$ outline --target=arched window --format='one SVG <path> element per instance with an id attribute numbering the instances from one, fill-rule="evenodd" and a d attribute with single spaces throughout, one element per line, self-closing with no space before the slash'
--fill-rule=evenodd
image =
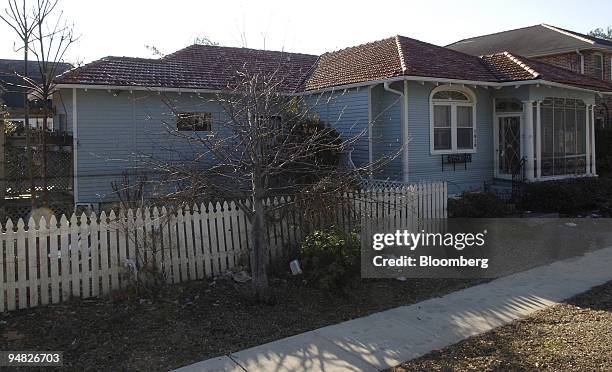
<path id="1" fill-rule="evenodd" d="M 441 86 L 434 89 L 431 94 L 430 101 L 430 130 L 431 154 L 464 153 L 475 152 L 476 148 L 476 100 L 474 94 L 468 89 L 463 87 L 449 86 Z"/>

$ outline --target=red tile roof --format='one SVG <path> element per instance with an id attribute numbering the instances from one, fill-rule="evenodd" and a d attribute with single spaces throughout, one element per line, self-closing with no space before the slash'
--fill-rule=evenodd
<path id="1" fill-rule="evenodd" d="M 298 90 L 309 74 L 318 57 L 313 55 L 239 48 L 198 45 L 193 45 L 159 59 L 152 59 L 121 57 L 106 57 L 60 75 L 55 81 L 60 84 L 111 85 L 122 86 L 161 87 L 220 90 L 225 88 L 237 77 L 239 72 L 264 72 L 269 75 L 275 74 L 282 80 L 281 89 L 288 91 Z"/>
<path id="2" fill-rule="evenodd" d="M 490 67 L 495 73 L 500 81 L 515 81 L 539 79 L 552 82 L 590 88 L 605 91 L 612 91 L 612 83 L 593 78 L 562 68 L 507 52 L 503 52 L 488 56 L 481 57 Z"/>
<path id="3" fill-rule="evenodd" d="M 612 84 L 598 80 L 541 62 L 505 52 L 483 57 L 475 56 L 401 36 L 396 36 L 381 40 L 324 54 L 320 57 L 304 54 L 213 46 L 193 45 L 159 59 L 150 59 L 119 57 L 107 57 L 61 75 L 57 79 L 57 83 L 66 84 L 103 85 L 223 90 L 242 72 L 275 74 L 282 80 L 281 87 L 284 91 L 312 90 L 403 76 L 419 76 L 446 79 L 492 82 L 505 82 L 541 79 L 553 82 L 592 88 L 605 91 L 612 91 Z"/>

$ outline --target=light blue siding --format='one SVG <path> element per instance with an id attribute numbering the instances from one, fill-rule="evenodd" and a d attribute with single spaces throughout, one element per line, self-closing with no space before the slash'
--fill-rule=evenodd
<path id="1" fill-rule="evenodd" d="M 446 164 L 442 171 L 441 155 L 430 155 L 430 120 L 429 97 L 434 86 L 430 84 L 423 85 L 416 83 L 410 83 L 408 90 L 409 112 L 409 135 L 411 140 L 409 144 L 409 181 L 434 180 L 444 180 L 448 182 L 449 194 L 453 194 L 467 190 L 482 188 L 484 182 L 493 179 L 493 115 L 492 98 L 489 91 L 481 88 L 471 88 L 477 97 L 476 116 L 477 151 L 472 156 L 472 162 L 467 164 L 467 170 L 463 164 L 458 164 L 454 170 L 452 165 Z"/>
<path id="2" fill-rule="evenodd" d="M 114 94 L 104 90 L 85 90 L 77 89 L 77 154 L 76 169 L 78 194 L 75 199 L 82 203 L 94 203 L 117 200 L 110 184 L 114 181 L 121 184 L 124 171 L 146 175 L 147 179 L 154 179 L 157 175 L 150 163 L 168 160 L 193 160 L 194 154 L 203 152 L 202 146 L 170 134 L 176 125 L 173 111 L 204 111 L 213 113 L 213 118 L 220 119 L 222 109 L 205 96 L 199 97 L 189 94 L 161 96 L 151 92 L 138 92 L 118 91 Z M 62 90 L 63 104 L 61 108 L 67 115 L 69 129 L 72 128 L 72 90 Z"/>
<path id="3" fill-rule="evenodd" d="M 158 159 L 191 160 L 203 149 L 195 144 L 167 133 L 175 128 L 175 120 L 170 106 L 179 111 L 201 111 L 212 112 L 215 120 L 222 120 L 222 109 L 209 97 L 190 94 L 160 96 L 155 93 L 122 91 L 115 95 L 105 90 L 79 90 L 77 96 L 78 130 L 77 165 L 79 202 L 97 202 L 113 199 L 110 182 L 120 180 L 123 170 L 150 169 L 142 159 L 148 156 Z M 537 87 L 508 87 L 499 90 L 469 87 L 477 96 L 476 119 L 476 137 L 477 151 L 472 155 L 472 163 L 442 166 L 442 156 L 430 154 L 430 94 L 435 84 L 408 82 L 408 134 L 410 141 L 408 145 L 408 182 L 428 180 L 444 180 L 448 182 L 450 194 L 482 188 L 484 182 L 492 179 L 494 171 L 493 144 L 493 97 L 513 97 L 521 99 L 540 99 L 546 95 L 561 95 L 560 89 Z M 346 139 L 356 137 L 352 158 L 357 166 L 365 164 L 369 161 L 368 123 L 370 111 L 372 116 L 372 156 L 374 160 L 395 154 L 402 147 L 402 96 L 385 91 L 381 83 L 369 89 L 365 87 L 306 95 L 306 101 L 310 110 L 326 123 L 340 132 Z M 401 153 L 374 176 L 379 179 L 401 180 L 404 176 Z M 58 110 L 66 112 L 69 130 L 72 126 L 72 89 L 61 90 L 63 101 Z M 391 84 L 393 89 L 403 90 L 403 82 Z M 585 93 L 564 93 L 589 98 Z"/>
<path id="4" fill-rule="evenodd" d="M 353 162 L 358 166 L 368 163 L 369 159 L 368 128 L 368 90 L 366 86 L 362 88 L 323 93 L 310 95 L 305 98 L 311 112 L 316 113 L 322 121 L 334 128 L 346 139 L 351 139 L 355 140 L 352 155 Z"/>
<path id="5" fill-rule="evenodd" d="M 377 167 L 374 177 L 379 179 L 402 180 L 402 158 L 400 153 L 402 146 L 402 98 L 400 95 L 385 91 L 382 84 L 380 84 L 372 88 L 373 123 L 372 132 L 373 161 L 380 161 L 384 163 L 384 167 Z M 390 85 L 394 90 L 403 91 L 402 82 Z"/>

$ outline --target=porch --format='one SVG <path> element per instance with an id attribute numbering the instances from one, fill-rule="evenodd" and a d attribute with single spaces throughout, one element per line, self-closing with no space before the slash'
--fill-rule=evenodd
<path id="1" fill-rule="evenodd" d="M 596 176 L 594 110 L 594 97 L 586 98 L 564 92 L 564 94 L 546 96 L 535 99 L 522 100 L 506 97 L 494 98 L 493 131 L 494 159 L 494 179 L 531 182 L 590 176 Z"/>

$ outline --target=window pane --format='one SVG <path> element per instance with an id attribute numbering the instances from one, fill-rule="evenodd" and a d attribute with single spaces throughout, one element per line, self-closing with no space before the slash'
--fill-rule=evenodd
<path id="1" fill-rule="evenodd" d="M 457 131 L 457 148 L 460 149 L 472 149 L 473 147 L 473 129 L 471 128 L 458 128 Z"/>
<path id="2" fill-rule="evenodd" d="M 176 123 L 178 131 L 210 131 L 212 124 L 212 113 L 208 112 L 186 112 L 182 113 L 178 113 L 177 116 L 177 123 Z"/>
<path id="3" fill-rule="evenodd" d="M 456 91 L 441 91 L 434 94 L 433 99 L 446 100 L 465 101 L 469 101 L 469 98 L 464 94 L 460 92 Z"/>
<path id="4" fill-rule="evenodd" d="M 541 164 L 543 176 L 553 176 L 554 156 L 554 129 L 553 114 L 552 101 L 550 106 L 542 106 L 541 121 L 542 143 L 542 157 Z"/>
<path id="5" fill-rule="evenodd" d="M 601 55 L 595 55 L 594 58 L 595 56 L 594 66 L 595 76 L 599 78 L 599 79 L 603 79 L 603 56 Z"/>
<path id="6" fill-rule="evenodd" d="M 450 129 L 451 123 L 450 106 L 446 106 L 436 105 L 434 108 L 434 127 L 449 127 Z"/>
<path id="7" fill-rule="evenodd" d="M 516 99 L 497 99 L 496 102 L 496 106 L 495 108 L 496 112 L 521 112 L 523 109 L 523 105 L 521 101 Z"/>
<path id="8" fill-rule="evenodd" d="M 434 150 L 451 150 L 451 128 L 434 128 Z"/>
<path id="9" fill-rule="evenodd" d="M 457 126 L 460 127 L 467 127 L 472 128 L 473 126 L 473 122 L 472 117 L 473 111 L 472 107 L 461 106 L 457 106 Z"/>

